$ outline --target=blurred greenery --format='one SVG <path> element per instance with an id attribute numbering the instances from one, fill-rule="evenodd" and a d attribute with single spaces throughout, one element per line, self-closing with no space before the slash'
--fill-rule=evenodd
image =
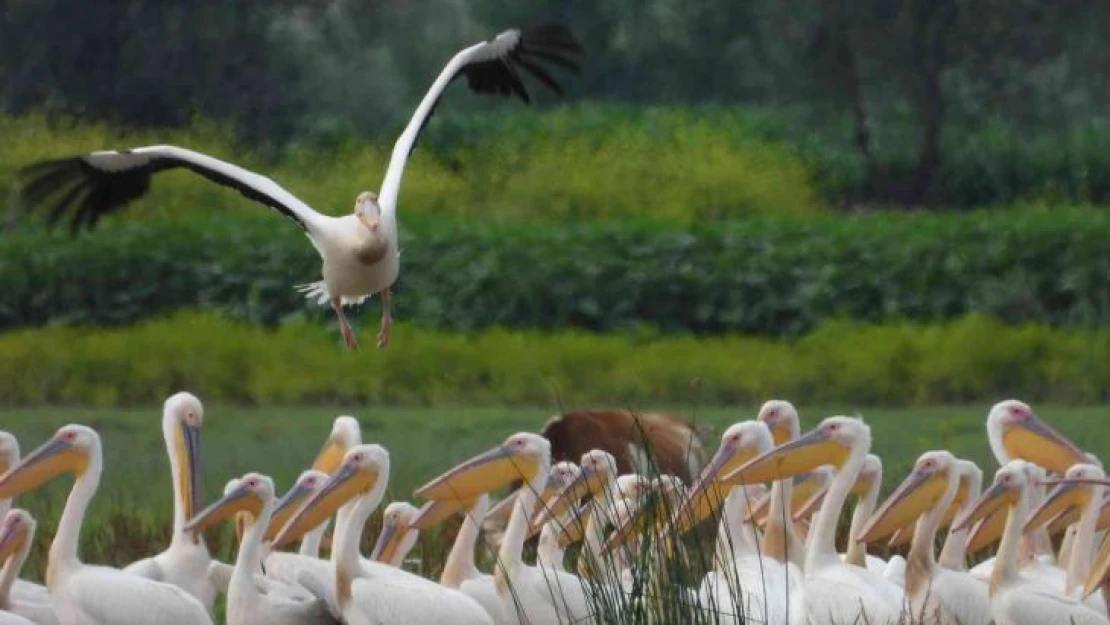
<path id="1" fill-rule="evenodd" d="M 882 214 L 854 218 L 756 219 L 682 224 L 661 220 L 621 220 L 602 223 L 512 222 L 402 216 L 403 267 L 394 298 L 396 318 L 428 327 L 469 331 L 493 326 L 641 331 L 801 335 L 831 317 L 873 322 L 947 320 L 975 311 L 1012 323 L 1035 321 L 1057 326 L 1102 327 L 1110 320 L 1110 296 L 1104 276 L 1110 275 L 1110 213 L 1051 205 L 1000 212 L 982 211 L 960 215 Z M 319 258 L 298 229 L 260 208 L 253 214 L 213 214 L 186 219 L 125 221 L 70 239 L 29 228 L 0 239 L 0 329 L 50 323 L 123 324 L 182 308 L 206 307 L 236 319 L 272 324 L 291 318 L 332 319 L 330 310 L 306 302 L 292 285 L 319 279 Z M 374 324 L 379 304 L 371 299 L 363 324 Z M 246 203 L 228 191 L 232 205 Z"/>
<path id="2" fill-rule="evenodd" d="M 1057 402 L 1086 403 L 1110 400 L 1110 334 L 1104 330 L 1057 330 L 1033 324 L 1007 325 L 976 314 L 936 326 L 907 323 L 864 325 L 831 320 L 795 342 L 731 335 L 705 339 L 637 333 L 592 334 L 578 331 L 541 332 L 494 329 L 468 334 L 423 330 L 403 323 L 396 327 L 391 348 L 380 352 L 370 347 L 374 325 L 362 331 L 363 352 L 345 352 L 336 331 L 293 321 L 271 331 L 202 313 L 183 313 L 115 330 L 58 326 L 0 334 L 0 405 L 57 405 L 130 406 L 152 402 L 185 384 L 212 401 L 245 404 L 381 404 L 430 405 L 547 404 L 558 399 L 572 404 L 721 403 L 752 402 L 771 395 L 802 397 L 814 402 L 854 402 L 863 405 L 920 405 L 973 401 L 1010 394 Z"/>

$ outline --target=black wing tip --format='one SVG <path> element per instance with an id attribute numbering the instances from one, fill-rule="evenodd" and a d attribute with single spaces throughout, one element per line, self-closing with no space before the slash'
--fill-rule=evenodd
<path id="1" fill-rule="evenodd" d="M 521 77 L 521 71 L 532 76 L 557 95 L 565 97 L 565 91 L 543 65 L 547 63 L 573 73 L 580 73 L 580 65 L 569 56 L 583 53 L 584 49 L 576 40 L 569 28 L 565 24 L 557 22 L 546 22 L 518 29 L 519 39 L 514 47 L 502 57 L 474 64 L 463 70 L 467 77 L 468 87 L 475 93 L 520 99 L 526 105 L 531 105 L 532 99 Z"/>

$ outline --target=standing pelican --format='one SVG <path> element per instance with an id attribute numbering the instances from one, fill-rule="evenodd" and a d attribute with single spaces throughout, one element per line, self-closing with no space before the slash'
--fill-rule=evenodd
<path id="1" fill-rule="evenodd" d="M 498 552 L 495 585 L 510 622 L 537 625 L 552 625 L 571 622 L 586 625 L 594 623 L 584 585 L 580 579 L 568 573 L 527 565 L 522 558 L 523 547 L 540 493 L 548 478 L 550 463 L 550 443 L 540 435 L 522 432 L 509 437 L 500 445 L 456 467 L 417 490 L 415 495 L 434 501 L 473 497 L 493 491 L 518 479 L 523 479 L 524 483 L 516 500 Z"/>
<path id="2" fill-rule="evenodd" d="M 873 625 L 898 623 L 904 594 L 899 587 L 866 568 L 854 566 L 842 561 L 835 548 L 836 525 L 844 504 L 865 462 L 871 443 L 870 429 L 861 419 L 842 416 L 825 418 L 817 428 L 802 436 L 767 452 L 740 467 L 724 479 L 734 482 L 753 483 L 786 478 L 830 463 L 838 469 L 810 530 L 804 569 L 804 610 L 811 623 L 850 623 L 860 619 Z"/>
<path id="3" fill-rule="evenodd" d="M 268 527 L 275 507 L 273 482 L 269 477 L 254 473 L 249 473 L 240 478 L 236 486 L 219 500 L 201 512 L 182 529 L 187 532 L 198 532 L 232 515 L 242 515 L 244 529 L 233 574 L 229 583 L 227 603 L 227 625 L 323 625 L 334 622 L 328 615 L 321 601 L 315 598 L 308 600 L 299 599 L 276 592 L 260 592 L 255 577 L 261 565 L 263 535 Z"/>
<path id="4" fill-rule="evenodd" d="M 124 572 L 141 576 L 152 580 L 174 584 L 197 598 L 210 612 L 218 590 L 209 579 L 208 572 L 211 560 L 206 544 L 201 536 L 186 536 L 183 529 L 186 522 L 197 511 L 201 499 L 200 434 L 204 416 L 203 406 L 197 397 L 187 392 L 178 392 L 164 402 L 162 421 L 163 436 L 170 462 L 174 497 L 173 528 L 169 547 L 158 555 L 137 561 L 124 568 Z"/>
<path id="5" fill-rule="evenodd" d="M 45 601 L 17 597 L 12 594 L 13 585 L 30 551 L 35 531 L 36 523 L 29 513 L 20 509 L 12 509 L 5 514 L 0 529 L 0 596 L 0 625 L 57 625 L 59 621 L 48 596 Z"/>
<path id="6" fill-rule="evenodd" d="M 996 472 L 993 483 L 975 503 L 971 510 L 957 518 L 953 528 L 958 531 L 1000 507 L 1007 510 L 1006 523 L 990 581 L 991 611 L 996 625 L 1040 625 L 1046 623 L 1067 623 L 1071 625 L 1107 625 L 1106 617 L 1076 600 L 1048 588 L 1038 580 L 1022 575 L 1017 566 L 1023 527 L 1031 512 L 1031 479 L 1024 460 L 1017 459 L 1009 462 Z"/>
<path id="7" fill-rule="evenodd" d="M 30 210 L 40 203 L 51 207 L 50 224 L 68 211 L 72 213 L 72 228 L 93 227 L 99 218 L 146 194 L 155 173 L 184 167 L 217 184 L 237 190 L 247 198 L 278 211 L 301 226 L 322 259 L 322 280 L 300 288 L 308 297 L 333 307 L 348 348 L 357 349 L 357 341 L 343 311 L 343 305 L 360 303 L 374 293 L 380 294 L 384 303 L 377 346 L 386 347 L 391 332 L 390 289 L 399 274 L 400 259 L 396 210 L 405 165 L 445 89 L 456 77 L 465 75 L 470 89 L 479 94 L 517 96 L 526 103 L 531 102 L 520 75 L 528 72 L 558 94 L 563 91 L 544 67 L 545 62 L 577 71 L 578 65 L 567 56 L 582 50 L 564 26 L 551 24 L 529 29 L 513 29 L 459 51 L 446 65 L 422 100 L 394 146 L 379 196 L 367 190 L 357 197 L 353 213 L 338 218 L 319 213 L 270 179 L 208 155 L 172 145 L 156 145 L 116 151 L 101 151 L 36 163 L 21 170 L 21 203 Z"/>
<path id="8" fill-rule="evenodd" d="M 359 545 L 364 526 L 383 498 L 390 474 L 390 460 L 388 452 L 381 445 L 363 444 L 350 448 L 330 480 L 304 505 L 275 538 L 274 544 L 279 546 L 295 539 L 338 511 L 333 547 L 331 551 L 330 578 L 327 585 L 312 591 L 333 595 L 345 625 L 430 625 L 447 622 L 462 625 L 491 625 L 492 621 L 480 605 L 465 594 L 380 562 L 363 560 L 359 554 Z"/>
<path id="9" fill-rule="evenodd" d="M 935 556 L 935 538 L 941 519 L 953 502 L 960 485 L 960 463 L 949 451 L 929 451 L 920 456 L 912 472 L 862 528 L 855 540 L 862 544 L 876 537 L 881 537 L 915 519 L 916 524 L 910 551 L 906 558 L 905 587 L 910 622 L 923 625 L 988 625 L 991 620 L 990 600 L 987 587 L 966 572 L 953 570 L 938 565 Z"/>
<path id="10" fill-rule="evenodd" d="M 151 580 L 109 567 L 83 564 L 77 555 L 80 527 L 88 506 L 98 487 L 103 464 L 100 438 L 94 430 L 85 426 L 72 424 L 60 428 L 55 435 L 0 477 L 0 499 L 10 498 L 36 488 L 53 477 L 65 473 L 74 474 L 75 480 L 49 551 L 46 584 L 60 622 L 70 625 L 147 625 L 151 623 L 163 623 L 175 625 L 211 625 L 212 621 L 204 607 L 197 599 L 177 586 Z"/>
<path id="11" fill-rule="evenodd" d="M 382 525 L 379 536 L 371 552 L 370 559 L 388 564 L 394 567 L 401 567 L 405 558 L 415 544 L 419 537 L 419 530 L 409 526 L 419 510 L 409 502 L 397 501 L 387 505 L 383 513 Z"/>

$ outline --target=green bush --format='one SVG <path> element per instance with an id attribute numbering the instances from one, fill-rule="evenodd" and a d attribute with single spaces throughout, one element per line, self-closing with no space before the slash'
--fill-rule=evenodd
<path id="1" fill-rule="evenodd" d="M 1110 212 L 1030 209 L 957 215 L 878 215 L 851 219 L 753 220 L 693 224 L 683 228 L 656 222 L 531 224 L 411 218 L 402 220 L 403 265 L 395 299 L 398 319 L 443 329 L 470 330 L 491 326 L 530 328 L 579 327 L 596 331 L 651 327 L 663 332 L 738 333 L 798 336 L 830 316 L 871 322 L 904 319 L 929 323 L 979 311 L 1012 323 L 1035 321 L 1053 325 L 1089 326 L 1110 323 L 1110 295 L 1104 285 L 1110 270 Z M 330 311 L 306 303 L 292 286 L 319 278 L 319 260 L 298 229 L 277 216 L 253 215 L 199 217 L 186 221 L 130 221 L 74 238 L 23 231 L 0 241 L 0 329 L 53 323 L 120 324 L 182 308 L 207 307 L 237 319 L 273 324 L 294 315 L 330 320 Z M 372 324 L 379 308 L 372 300 L 362 323 Z"/>
<path id="2" fill-rule="evenodd" d="M 666 337 L 632 333 L 598 335 L 575 331 L 551 333 L 494 329 L 472 334 L 448 333 L 399 324 L 390 349 L 345 352 L 336 332 L 296 321 L 271 330 L 229 321 L 208 313 L 184 313 L 118 330 L 58 326 L 0 334 L 0 405 L 71 404 L 117 406 L 155 403 L 178 388 L 191 387 L 210 401 L 255 404 L 397 403 L 441 405 L 548 404 L 558 397 L 572 404 L 715 403 L 754 402 L 770 396 L 804 397 L 814 403 L 852 402 L 865 405 L 960 402 L 1017 394 L 1044 402 L 1095 402 L 1110 399 L 1110 331 L 1057 330 L 1035 325 L 1010 326 L 976 314 L 943 325 L 827 323 L 798 341 L 781 341 L 732 335 L 712 338 Z M 369 347 L 374 328 L 366 328 L 362 338 Z"/>

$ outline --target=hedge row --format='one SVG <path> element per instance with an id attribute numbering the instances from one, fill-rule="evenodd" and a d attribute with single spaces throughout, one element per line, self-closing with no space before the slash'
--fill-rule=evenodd
<path id="1" fill-rule="evenodd" d="M 402 218 L 403 266 L 395 300 L 397 319 L 443 329 L 470 330 L 491 326 L 547 329 L 572 326 L 600 332 L 649 326 L 660 330 L 798 336 L 830 316 L 871 322 L 904 319 L 931 323 L 978 311 L 1012 323 L 1034 321 L 1054 325 L 1093 326 L 1110 324 L 1110 212 L 1071 209 L 1027 210 L 959 215 L 881 215 L 850 219 L 750 220 L 677 227 L 658 223 L 502 224 Z M 135 221 L 101 229 L 75 239 L 25 232 L 0 240 L 0 329 L 49 323 L 121 324 L 183 308 L 208 307 L 236 319 L 269 324 L 297 316 L 331 320 L 330 311 L 305 303 L 292 285 L 318 279 L 319 260 L 298 229 L 269 214 L 199 217 L 189 221 Z M 374 324 L 379 304 L 372 300 L 360 323 Z"/>
<path id="2" fill-rule="evenodd" d="M 371 348 L 352 353 L 342 350 L 337 334 L 314 325 L 290 322 L 273 331 L 200 313 L 181 314 L 121 329 L 44 328 L 0 334 L 0 405 L 74 404 L 112 406 L 155 403 L 178 388 L 189 387 L 214 402 L 344 404 L 386 403 L 427 404 L 552 404 L 557 398 L 578 406 L 587 403 L 640 406 L 646 403 L 755 402 L 770 396 L 803 396 L 816 403 L 852 402 L 861 405 L 963 402 L 1010 395 L 1035 398 L 1038 402 L 1103 402 L 1110 399 L 1110 331 L 1063 331 L 1035 325 L 1010 326 L 978 315 L 939 325 L 827 323 L 795 342 L 732 335 L 705 339 L 626 333 L 599 335 L 573 331 L 549 333 L 495 329 L 473 334 L 447 333 L 398 324 L 391 348 L 381 352 Z M 367 328 L 361 338 L 369 346 L 374 330 Z"/>

